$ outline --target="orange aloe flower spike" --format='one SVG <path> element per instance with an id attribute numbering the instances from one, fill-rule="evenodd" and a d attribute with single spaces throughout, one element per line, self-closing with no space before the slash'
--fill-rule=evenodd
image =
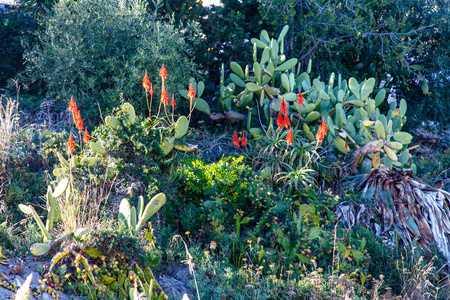
<path id="1" fill-rule="evenodd" d="M 159 76 L 162 77 L 163 80 L 167 79 L 168 75 L 167 71 L 164 65 L 165 64 L 163 64 L 160 70 Z"/>
<path id="2" fill-rule="evenodd" d="M 284 98 L 283 96 L 281 104 L 280 110 L 285 116 L 287 113 L 287 106 L 285 102 Z"/>
<path id="3" fill-rule="evenodd" d="M 145 75 L 143 79 L 143 86 L 147 93 L 148 93 L 151 87 L 151 84 L 149 78 L 147 74 L 147 68 L 145 71 Z"/>
<path id="4" fill-rule="evenodd" d="M 79 110 L 76 110 L 73 114 L 74 122 L 78 130 L 81 131 L 84 129 L 84 125 L 80 114 Z"/>
<path id="5" fill-rule="evenodd" d="M 300 109 L 301 107 L 304 103 L 304 99 L 301 93 L 301 92 L 300 90 L 297 98 L 297 101 L 300 106 Z"/>
<path id="6" fill-rule="evenodd" d="M 72 133 L 71 131 L 70 136 L 68 142 L 68 152 L 72 154 L 73 153 L 75 149 L 75 145 L 72 137 Z"/>
<path id="7" fill-rule="evenodd" d="M 169 103 L 169 97 L 167 91 L 166 92 L 165 87 L 162 91 L 161 97 L 161 101 L 164 105 L 168 105 Z"/>
<path id="8" fill-rule="evenodd" d="M 281 109 L 278 114 L 277 121 L 276 123 L 279 128 L 281 129 L 283 127 L 284 123 L 283 116 L 282 118 Z"/>
<path id="9" fill-rule="evenodd" d="M 323 141 L 324 139 L 327 134 L 327 127 L 324 119 L 323 117 L 322 122 L 316 135 L 316 139 L 318 143 L 324 142 Z"/>
<path id="10" fill-rule="evenodd" d="M 290 145 L 293 143 L 293 136 L 292 129 L 291 127 L 286 137 L 286 142 L 289 146 Z"/>
<path id="11" fill-rule="evenodd" d="M 77 111 L 77 107 L 75 102 L 73 98 L 73 97 L 72 95 L 71 100 L 69 103 L 69 112 L 70 110 L 73 114 L 75 112 L 73 111 Z"/>
<path id="12" fill-rule="evenodd" d="M 283 124 L 286 129 L 288 129 L 291 125 L 288 115 L 286 114 L 284 119 L 284 123 Z"/>
<path id="13" fill-rule="evenodd" d="M 90 136 L 87 128 L 86 126 L 85 131 L 83 137 L 84 142 L 87 144 L 88 144 L 90 140 Z"/>
<path id="14" fill-rule="evenodd" d="M 239 139 L 237 135 L 236 131 L 234 131 L 233 140 L 234 145 L 238 148 L 240 147 Z"/>
<path id="15" fill-rule="evenodd" d="M 174 93 L 172 96 L 171 106 L 174 108 L 176 104 L 175 100 L 174 99 Z"/>
<path id="16" fill-rule="evenodd" d="M 247 141 L 246 140 L 245 135 L 243 132 L 241 144 L 244 148 L 245 147 L 247 146 Z"/>
<path id="17" fill-rule="evenodd" d="M 196 93 L 194 89 L 192 84 L 191 84 L 188 91 L 188 97 L 192 99 L 193 98 L 195 98 Z"/>
<path id="18" fill-rule="evenodd" d="M 152 97 L 154 93 L 153 89 L 152 84 L 152 83 L 150 83 L 150 88 L 149 92 L 151 95 Z"/>

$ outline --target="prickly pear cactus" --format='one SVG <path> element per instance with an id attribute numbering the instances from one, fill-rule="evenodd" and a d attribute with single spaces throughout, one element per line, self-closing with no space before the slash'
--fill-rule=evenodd
<path id="1" fill-rule="evenodd" d="M 190 78 L 189 84 L 192 84 L 193 88 L 194 88 L 196 97 L 193 98 L 193 106 L 195 109 L 208 115 L 210 115 L 210 108 L 207 102 L 202 98 L 200 97 L 202 96 L 205 89 L 205 85 L 203 81 L 196 82 L 194 78 Z M 188 90 L 180 90 L 179 92 L 185 99 L 189 100 L 188 94 Z"/>

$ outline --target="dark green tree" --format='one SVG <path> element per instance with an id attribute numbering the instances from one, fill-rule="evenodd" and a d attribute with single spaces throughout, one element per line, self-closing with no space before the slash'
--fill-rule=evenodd
<path id="1" fill-rule="evenodd" d="M 198 21 L 202 13 L 203 9 L 203 1 L 201 0 L 147 0 L 147 9 L 149 12 L 153 12 L 156 10 L 158 14 L 165 16 L 171 20 L 177 25 L 181 23 L 185 26 L 188 21 Z"/>
<path id="2" fill-rule="evenodd" d="M 259 4 L 257 0 L 222 0 L 222 6 L 213 6 L 205 9 L 202 16 L 199 20 L 203 35 L 203 41 L 197 49 L 196 58 L 197 63 L 203 68 L 208 77 L 208 82 L 214 86 L 218 85 L 220 77 L 220 68 L 223 63 L 227 69 L 231 61 L 235 61 L 243 64 L 249 63 L 253 60 L 250 55 L 252 47 L 250 39 L 260 32 L 261 28 L 260 17 L 258 11 Z"/>
<path id="3" fill-rule="evenodd" d="M 38 27 L 37 22 L 29 15 L 18 9 L 11 11 L 0 11 L 0 38 L 2 45 L 0 48 L 0 88 L 5 88 L 7 84 L 7 80 L 16 77 L 18 73 L 24 70 L 25 66 L 24 61 L 22 57 L 24 52 L 24 43 L 31 44 L 35 41 L 34 32 Z"/>
<path id="4" fill-rule="evenodd" d="M 400 1 L 386 0 L 357 0 L 341 1 L 319 0 L 306 1 L 284 0 L 262 0 L 259 7 L 263 21 L 273 25 L 278 32 L 287 23 L 291 28 L 285 50 L 305 64 L 311 57 L 317 75 L 327 76 L 332 72 L 340 73 L 347 77 L 353 76 L 359 78 L 376 77 L 378 84 L 399 89 L 399 94 L 408 95 L 411 91 L 422 99 L 434 89 L 440 89 L 444 81 L 429 87 L 441 74 L 448 73 L 449 66 L 444 53 L 448 50 L 449 28 L 448 21 L 450 17 L 448 0 L 404 0 Z M 446 94 L 442 89 L 438 94 L 442 97 Z"/>
<path id="5" fill-rule="evenodd" d="M 43 16 L 44 30 L 38 34 L 40 43 L 25 53 L 27 64 L 27 76 L 24 81 L 42 83 L 48 96 L 62 98 L 61 104 L 66 106 L 72 95 L 83 110 L 90 110 L 92 116 L 98 116 L 97 102 L 102 109 L 113 108 L 122 98 L 133 103 L 137 109 L 143 111 L 146 107 L 142 80 L 146 68 L 157 95 L 160 93 L 161 81 L 159 77 L 159 70 L 164 63 L 170 75 L 166 82 L 167 91 L 172 94 L 187 84 L 190 76 L 194 74 L 195 66 L 190 57 L 191 53 L 190 48 L 185 41 L 186 36 L 169 23 L 159 20 L 157 15 L 147 13 L 143 2 L 139 0 L 120 1 L 116 0 L 80 0 L 58 2 L 48 16 Z"/>

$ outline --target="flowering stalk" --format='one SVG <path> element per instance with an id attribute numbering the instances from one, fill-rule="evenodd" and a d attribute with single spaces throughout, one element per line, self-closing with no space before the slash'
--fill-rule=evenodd
<path id="1" fill-rule="evenodd" d="M 243 131 L 241 145 L 244 147 L 248 146 L 247 145 L 247 143 L 244 132 Z"/>
<path id="2" fill-rule="evenodd" d="M 151 116 L 151 106 L 149 105 L 148 98 L 148 94 L 151 87 L 151 83 L 148 77 L 147 72 L 147 68 L 145 71 L 145 75 L 143 79 L 143 86 L 146 92 L 146 100 L 149 112 L 149 119 Z"/>
<path id="3" fill-rule="evenodd" d="M 174 94 L 172 94 L 172 99 L 171 103 L 172 109 L 172 123 L 174 123 L 174 108 L 176 104 L 174 98 Z"/>
<path id="4" fill-rule="evenodd" d="M 192 111 L 193 109 L 193 100 L 195 97 L 196 92 L 195 91 L 192 84 L 191 84 L 188 91 L 188 96 L 190 100 L 190 106 L 188 119 L 190 120 Z"/>
<path id="5" fill-rule="evenodd" d="M 237 135 L 236 131 L 234 131 L 233 140 L 233 142 L 236 148 L 239 148 L 240 146 L 239 139 Z"/>
<path id="6" fill-rule="evenodd" d="M 285 115 L 287 115 L 287 107 L 286 103 L 284 99 L 284 98 L 283 96 L 280 108 L 281 113 Z"/>
<path id="7" fill-rule="evenodd" d="M 80 134 L 80 147 L 82 147 L 82 143 L 83 137 L 82 139 L 83 134 L 82 132 L 84 128 L 84 124 L 81 117 L 80 112 L 77 107 L 76 103 L 73 98 L 74 97 L 71 97 L 71 101 L 69 103 L 69 111 L 73 112 L 72 113 L 74 122 L 77 129 L 79 130 Z"/>
<path id="8" fill-rule="evenodd" d="M 286 142 L 288 146 L 292 144 L 293 142 L 293 135 L 292 128 L 290 128 L 288 133 L 286 137 Z"/>
<path id="9" fill-rule="evenodd" d="M 301 93 L 301 92 L 300 90 L 297 98 L 297 101 L 300 107 L 300 110 L 301 108 L 304 103 L 304 99 Z"/>
<path id="10" fill-rule="evenodd" d="M 86 126 L 85 131 L 83 137 L 83 139 L 86 145 L 87 144 L 88 144 L 90 140 L 90 136 L 87 128 Z"/>
<path id="11" fill-rule="evenodd" d="M 327 134 L 327 128 L 326 123 L 323 117 L 322 122 L 316 135 L 316 149 L 317 149 L 319 145 L 323 142 L 324 139 Z"/>
<path id="12" fill-rule="evenodd" d="M 291 126 L 291 124 L 288 116 L 286 113 L 283 124 L 286 129 L 290 128 Z"/>
<path id="13" fill-rule="evenodd" d="M 71 155 L 74 152 L 75 148 L 75 146 L 72 135 L 72 132 L 70 132 L 70 136 L 68 142 L 68 151 Z"/>
<path id="14" fill-rule="evenodd" d="M 159 76 L 161 77 L 162 81 L 162 86 L 161 99 L 158 111 L 158 115 L 159 117 L 161 106 L 161 104 L 164 104 L 164 107 L 166 115 L 167 117 L 167 113 L 166 106 L 169 102 L 169 98 L 167 92 L 165 88 L 165 80 L 167 79 L 168 75 L 167 71 L 164 65 L 165 64 L 163 64 L 160 70 Z"/>

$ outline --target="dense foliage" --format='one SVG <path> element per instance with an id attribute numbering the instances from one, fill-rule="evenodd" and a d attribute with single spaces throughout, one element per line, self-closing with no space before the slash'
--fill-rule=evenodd
<path id="1" fill-rule="evenodd" d="M 33 36 L 38 28 L 38 25 L 31 15 L 27 14 L 20 10 L 7 11 L 1 10 L 0 13 L 0 40 L 2 40 L 3 45 L 0 50 L 0 88 L 2 89 L 6 88 L 8 78 L 9 79 L 17 78 L 17 74 L 24 70 L 25 66 L 22 56 L 24 53 L 24 43 L 28 43 L 28 46 L 32 45 L 35 40 Z"/>
<path id="2" fill-rule="evenodd" d="M 29 0 L 22 2 L 37 8 L 31 12 L 42 17 L 43 30 L 24 33 L 38 37 L 38 43 L 26 52 L 27 68 L 20 77 L 43 88 L 44 94 L 18 95 L 18 100 L 0 97 L 0 265 L 17 255 L 34 255 L 49 259 L 38 287 L 32 284 L 33 297 L 45 292 L 57 298 L 57 291 L 99 299 L 166 299 L 174 290 L 165 276 L 186 262 L 186 292 L 204 299 L 391 299 L 395 294 L 407 299 L 445 298 L 449 292 L 447 270 L 450 257 L 450 212 L 448 131 L 435 131 L 437 121 L 444 122 L 445 116 L 430 120 L 430 126 L 408 131 L 425 117 L 416 115 L 429 99 L 441 106 L 426 110 L 431 116 L 449 105 L 446 79 L 449 69 L 445 3 L 426 1 L 420 10 L 416 0 L 398 5 L 393 1 L 288 1 L 224 0 L 221 7 L 203 8 L 200 1 L 152 1 L 126 0 L 103 1 L 85 0 L 75 1 Z M 7 277 L 0 276 L 0 287 L 20 293 Z M 37 98 L 36 113 L 20 113 L 20 109 Z M 392 85 L 400 98 L 387 102 Z M 57 99 L 39 107 L 43 95 Z M 62 111 L 57 117 L 52 111 L 55 102 Z M 7 37 L 17 41 L 17 32 Z"/>
<path id="3" fill-rule="evenodd" d="M 147 13 L 143 1 L 64 1 L 58 2 L 44 19 L 44 30 L 38 33 L 39 44 L 26 52 L 28 81 L 43 83 L 48 96 L 59 98 L 66 105 L 72 95 L 91 116 L 97 115 L 98 105 L 103 109 L 111 109 L 122 98 L 132 102 L 139 108 L 145 107 L 142 97 L 143 93 L 140 87 L 144 69 L 148 69 L 149 78 L 153 83 L 158 75 L 157 65 L 164 63 L 169 68 L 179 70 L 167 80 L 168 90 L 176 90 L 194 72 L 194 65 L 187 55 L 190 51 L 181 34 L 170 24 L 159 21 L 157 15 Z"/>

